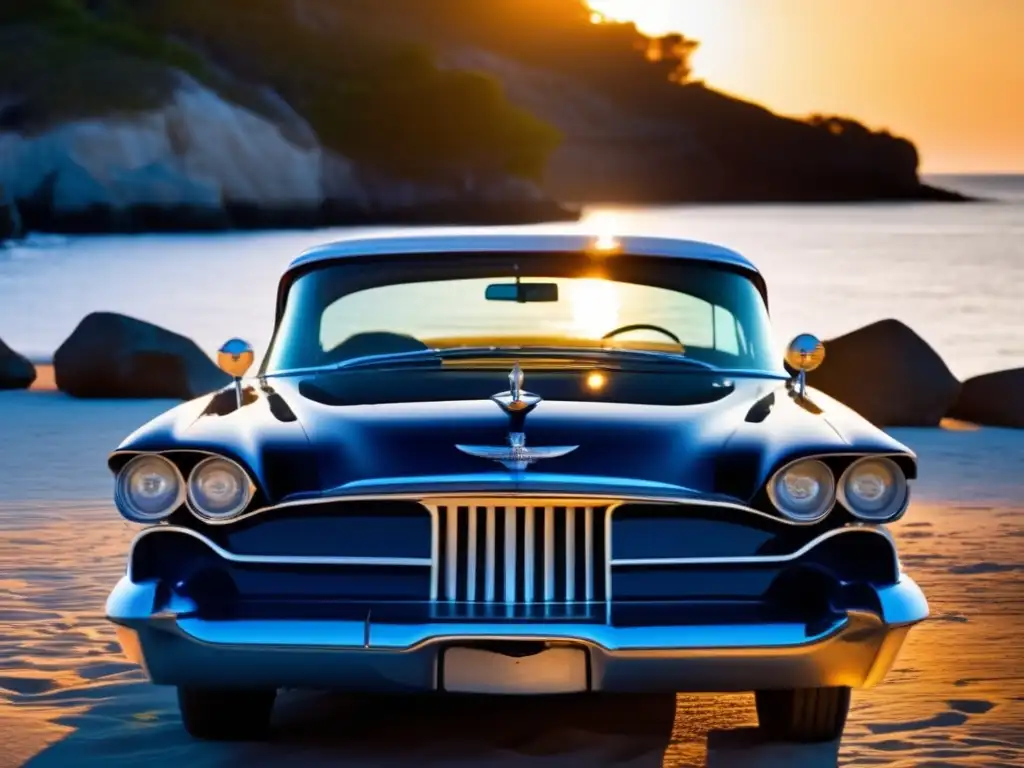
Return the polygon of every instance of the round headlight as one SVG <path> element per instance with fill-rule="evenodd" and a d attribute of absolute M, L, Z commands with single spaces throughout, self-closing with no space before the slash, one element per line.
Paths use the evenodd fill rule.
<path fill-rule="evenodd" d="M 885 521 L 898 516 L 905 509 L 909 494 L 909 487 L 905 475 L 892 459 L 868 457 L 857 461 L 844 472 L 841 478 L 838 492 L 841 503 L 854 515 L 862 520 L 873 521 Z"/>
<path fill-rule="evenodd" d="M 165 518 L 181 505 L 185 496 L 184 481 L 177 467 L 169 460 L 157 454 L 144 454 L 135 457 L 128 462 L 117 475 L 115 490 L 115 504 L 124 517 L 135 522 L 154 522 Z"/>
<path fill-rule="evenodd" d="M 210 457 L 197 464 L 190 474 L 188 485 L 188 498 L 194 511 L 201 516 L 213 520 L 225 520 L 242 512 L 252 498 L 254 487 L 246 472 L 235 462 L 219 457 Z"/>
<path fill-rule="evenodd" d="M 831 510 L 835 500 L 835 481 L 831 470 L 821 461 L 809 459 L 795 462 L 782 469 L 773 476 L 768 486 L 768 494 L 775 507 L 787 517 L 794 521 L 808 523 L 818 521 Z"/>

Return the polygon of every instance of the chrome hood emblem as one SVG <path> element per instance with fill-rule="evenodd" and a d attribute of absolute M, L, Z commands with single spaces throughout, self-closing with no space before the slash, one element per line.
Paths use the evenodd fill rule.
<path fill-rule="evenodd" d="M 510 443 L 506 446 L 488 446 L 456 445 L 457 449 L 470 455 L 499 462 L 511 471 L 523 471 L 531 464 L 539 460 L 563 456 L 577 449 L 579 446 L 561 446 L 527 447 L 524 433 L 509 433 L 508 439 Z"/>
<path fill-rule="evenodd" d="M 580 446 L 561 446 L 527 447 L 524 430 L 525 416 L 542 401 L 540 397 L 523 390 L 524 374 L 517 361 L 509 374 L 509 390 L 495 394 L 490 398 L 495 402 L 507 413 L 510 419 L 510 427 L 507 446 L 485 446 L 456 444 L 456 448 L 466 454 L 499 462 L 511 471 L 518 472 L 524 471 L 530 464 L 544 459 L 561 457 L 575 450 Z"/>

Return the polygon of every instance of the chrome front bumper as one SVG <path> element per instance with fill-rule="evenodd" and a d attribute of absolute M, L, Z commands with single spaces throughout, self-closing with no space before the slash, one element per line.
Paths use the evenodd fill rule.
<path fill-rule="evenodd" d="M 910 628 L 928 616 L 927 600 L 915 582 L 903 574 L 897 584 L 876 589 L 878 611 L 851 611 L 827 627 L 810 631 L 804 623 L 727 624 L 632 627 L 582 623 L 500 622 L 398 624 L 363 621 L 254 620 L 210 621 L 189 615 L 195 606 L 154 581 L 137 583 L 124 576 L 107 599 L 106 617 L 118 626 L 118 637 L 128 658 L 143 666 L 154 683 L 211 687 L 291 687 L 373 692 L 418 692 L 444 689 L 442 657 L 444 649 L 487 641 L 537 641 L 585 649 L 588 657 L 588 688 L 595 691 L 648 692 L 739 692 L 759 689 L 834 686 L 869 687 L 881 681 L 891 666 Z"/>

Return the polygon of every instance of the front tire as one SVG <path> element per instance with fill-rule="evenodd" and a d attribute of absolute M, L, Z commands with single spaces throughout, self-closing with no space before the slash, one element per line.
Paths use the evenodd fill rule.
<path fill-rule="evenodd" d="M 268 733 L 276 693 L 275 689 L 237 690 L 221 690 L 178 687 L 179 708 L 184 728 L 193 737 L 206 740 L 227 741 L 252 741 L 265 739 Z"/>
<path fill-rule="evenodd" d="M 851 691 L 848 687 L 798 689 L 758 691 L 754 693 L 760 728 L 770 739 L 809 743 L 833 741 L 841 736 L 845 726 L 850 705 Z"/>

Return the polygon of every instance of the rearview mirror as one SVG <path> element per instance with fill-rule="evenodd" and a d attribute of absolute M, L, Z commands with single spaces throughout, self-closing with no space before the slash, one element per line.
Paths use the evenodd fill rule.
<path fill-rule="evenodd" d="M 554 283 L 517 283 L 497 283 L 488 285 L 485 292 L 485 299 L 491 301 L 514 301 L 520 303 L 545 302 L 558 302 L 558 285 Z"/>

